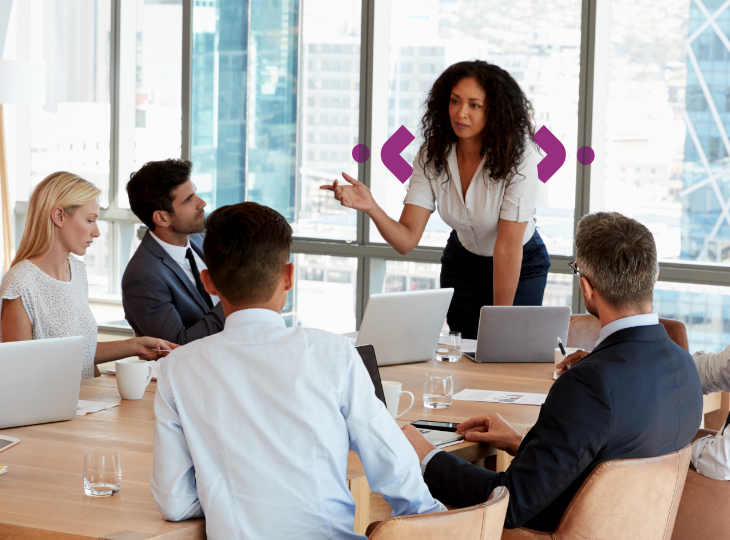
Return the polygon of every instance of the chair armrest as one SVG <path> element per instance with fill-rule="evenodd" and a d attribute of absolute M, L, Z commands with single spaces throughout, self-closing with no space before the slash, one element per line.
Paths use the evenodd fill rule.
<path fill-rule="evenodd" d="M 526 528 L 518 528 L 516 529 L 503 529 L 501 540 L 546 540 L 552 538 L 553 534 L 550 532 L 538 531 Z"/>
<path fill-rule="evenodd" d="M 708 436 L 715 436 L 717 435 L 717 431 L 705 429 L 699 429 L 692 442 L 693 442 L 701 438 Z"/>

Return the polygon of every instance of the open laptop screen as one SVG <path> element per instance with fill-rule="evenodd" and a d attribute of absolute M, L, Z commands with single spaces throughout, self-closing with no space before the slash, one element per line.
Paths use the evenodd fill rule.
<path fill-rule="evenodd" d="M 369 344 L 355 347 L 360 355 L 367 370 L 372 380 L 375 390 L 375 394 L 385 405 L 385 398 L 383 390 L 376 357 L 374 347 Z"/>

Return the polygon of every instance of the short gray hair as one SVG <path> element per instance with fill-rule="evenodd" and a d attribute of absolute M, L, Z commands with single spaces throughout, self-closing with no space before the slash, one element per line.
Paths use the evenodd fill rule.
<path fill-rule="evenodd" d="M 652 234 L 647 227 L 637 221 L 616 212 L 596 212 L 583 217 L 579 223 L 575 239 L 577 251 L 577 263 L 581 275 L 587 278 L 605 301 L 614 308 L 624 307 L 652 302 L 654 286 L 658 277 L 659 269 L 655 242 Z"/>

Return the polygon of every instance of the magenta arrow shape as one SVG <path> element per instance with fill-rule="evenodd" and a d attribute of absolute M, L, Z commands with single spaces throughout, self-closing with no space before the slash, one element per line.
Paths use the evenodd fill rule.
<path fill-rule="evenodd" d="M 410 178 L 413 170 L 411 166 L 400 156 L 401 152 L 416 138 L 405 126 L 401 125 L 399 129 L 386 141 L 381 150 L 381 160 L 388 170 L 395 175 L 398 180 L 403 183 Z"/>
<path fill-rule="evenodd" d="M 566 151 L 563 145 L 550 131 L 547 127 L 543 126 L 535 133 L 534 140 L 546 155 L 537 165 L 539 181 L 546 183 L 564 163 L 566 159 Z"/>

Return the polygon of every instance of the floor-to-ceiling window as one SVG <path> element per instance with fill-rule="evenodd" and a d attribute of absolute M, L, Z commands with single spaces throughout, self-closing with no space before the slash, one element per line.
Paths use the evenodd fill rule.
<path fill-rule="evenodd" d="M 411 161 L 420 143 L 419 123 L 426 91 L 445 67 L 463 59 L 481 58 L 505 68 L 516 78 L 535 108 L 535 128 L 546 126 L 566 147 L 567 161 L 541 189 L 536 219 L 553 261 L 544 303 L 582 308 L 567 265 L 574 252 L 572 241 L 576 218 L 591 210 L 616 210 L 644 222 L 654 233 L 662 262 L 654 303 L 658 313 L 686 323 L 692 348 L 715 349 L 730 343 L 730 282 L 727 271 L 730 255 L 730 139 L 730 8 L 722 0 L 562 0 L 548 4 L 527 0 L 517 3 L 465 0 L 274 0 L 268 3 L 245 0 L 18 0 L 12 3 L 2 48 L 3 59 L 45 60 L 47 64 L 46 103 L 30 105 L 4 105 L 16 242 L 20 236 L 30 189 L 49 172 L 69 168 L 102 188 L 102 236 L 86 256 L 92 297 L 118 303 L 121 274 L 139 242 L 140 225 L 129 209 L 124 187 L 130 174 L 146 161 L 181 156 L 194 162 L 193 179 L 210 210 L 247 199 L 280 211 L 294 227 L 297 280 L 286 309 L 288 323 L 346 331 L 356 328 L 370 294 L 439 287 L 440 253 L 449 230 L 434 214 L 418 249 L 402 257 L 384 243 L 366 217 L 341 206 L 319 187 L 346 172 L 366 182 L 389 215 L 399 216 L 405 188 L 384 168 L 379 155 L 384 141 L 402 124 L 417 137 L 402 154 Z M 575 154 L 582 145 L 593 146 L 597 158 L 592 166 L 579 165 Z M 370 160 L 358 164 L 351 154 L 356 143 L 370 146 Z"/>

